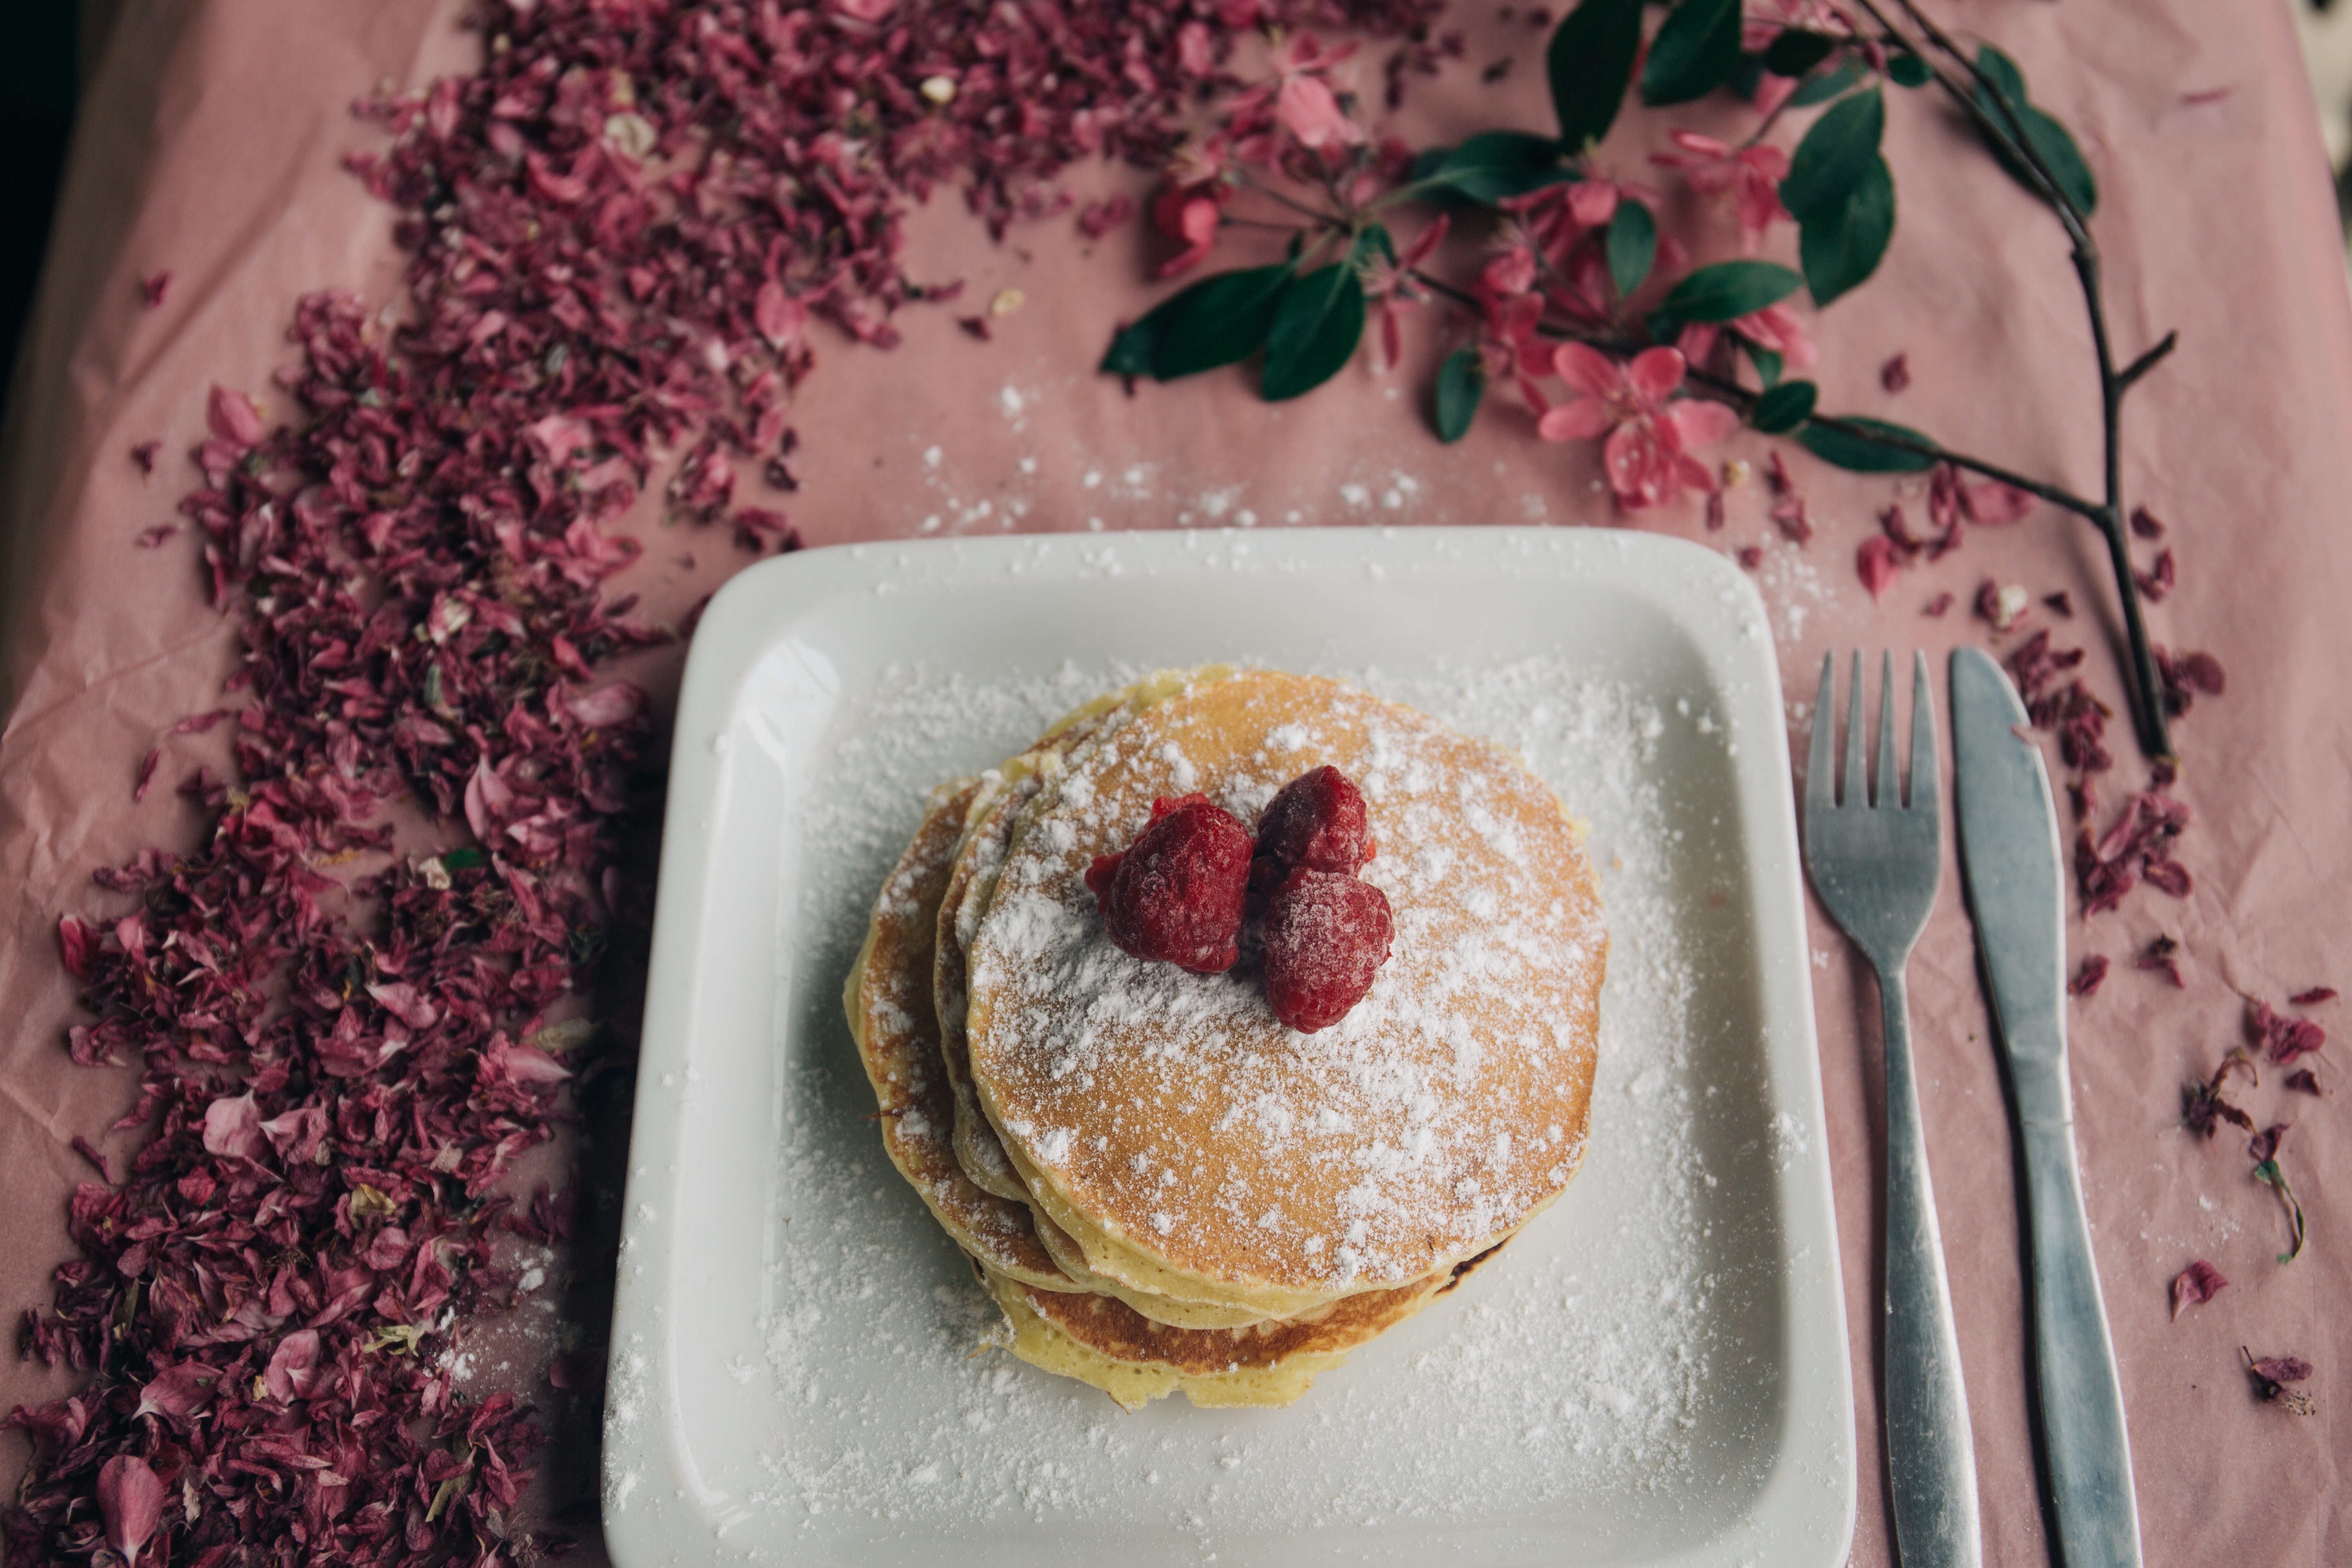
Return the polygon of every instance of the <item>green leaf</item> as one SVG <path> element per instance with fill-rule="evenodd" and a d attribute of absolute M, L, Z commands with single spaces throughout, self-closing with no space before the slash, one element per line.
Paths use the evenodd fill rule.
<path fill-rule="evenodd" d="M 1885 113 L 1883 91 L 1874 87 L 1833 104 L 1808 131 L 1792 155 L 1790 173 L 1780 185 L 1781 202 L 1802 223 L 1817 215 L 1836 216 L 1878 159 Z"/>
<path fill-rule="evenodd" d="M 1728 79 L 1739 64 L 1742 22 L 1740 0 L 1679 0 L 1654 38 L 1643 71 L 1641 88 L 1643 102 L 1654 107 L 1696 100 L 1715 90 Z"/>
<path fill-rule="evenodd" d="M 1579 153 L 1605 136 L 1624 100 L 1642 38 L 1643 0 L 1580 0 L 1554 31 L 1548 48 L 1547 67 L 1552 100 L 1560 126 L 1560 142 L 1565 152 Z"/>
<path fill-rule="evenodd" d="M 1890 55 L 1885 75 L 1897 85 L 1908 89 L 1924 87 L 1933 80 L 1933 72 L 1927 61 L 1916 53 L 1906 50 Z"/>
<path fill-rule="evenodd" d="M 1815 76 L 1801 83 L 1790 100 L 1791 107 L 1811 107 L 1835 99 L 1862 83 L 1864 79 L 1864 70 L 1856 61 L 1848 58 L 1834 71 L 1823 76 Z"/>
<path fill-rule="evenodd" d="M 1768 434 L 1783 434 L 1794 429 L 1809 417 L 1817 401 L 1819 388 L 1810 381 L 1784 382 L 1765 392 L 1749 409 L 1749 423 L 1759 431 Z"/>
<path fill-rule="evenodd" d="M 1268 402 L 1295 398 L 1329 379 L 1344 366 L 1358 346 L 1366 319 L 1366 301 L 1355 267 L 1342 263 L 1325 266 L 1291 281 L 1275 306 L 1267 336 L 1262 394 Z"/>
<path fill-rule="evenodd" d="M 466 868 L 484 863 L 487 855 L 480 848 L 468 846 L 457 848 L 445 852 L 440 858 L 445 868 L 451 870 Z"/>
<path fill-rule="evenodd" d="M 1760 54 L 1743 52 L 1726 84 L 1734 96 L 1743 102 L 1753 104 L 1764 73 L 1763 58 Z"/>
<path fill-rule="evenodd" d="M 1801 79 L 1827 58 L 1836 46 L 1837 40 L 1827 35 L 1789 27 L 1776 36 L 1764 52 L 1765 68 L 1785 78 Z"/>
<path fill-rule="evenodd" d="M 1769 388 L 1778 384 L 1783 371 L 1784 360 L 1780 353 L 1760 347 L 1742 338 L 1738 340 L 1757 370 L 1761 385 Z"/>
<path fill-rule="evenodd" d="M 1833 211 L 1815 211 L 1802 217 L 1800 227 L 1800 258 L 1815 306 L 1824 306 L 1870 278 L 1887 250 L 1895 222 L 1895 193 L 1890 169 L 1883 156 L 1875 155 L 1844 203 Z"/>
<path fill-rule="evenodd" d="M 1922 471 L 1935 465 L 1937 457 L 1875 443 L 1842 429 L 1832 429 L 1817 423 L 1809 423 L 1796 434 L 1798 442 L 1812 454 L 1833 466 L 1853 471 L 1871 473 Z M 1851 415 L 1843 418 L 1841 423 L 1865 431 L 1901 437 L 1933 447 L 1935 444 L 1922 433 L 1891 422 Z"/>
<path fill-rule="evenodd" d="M 1265 343 L 1277 298 L 1291 275 L 1291 268 L 1280 265 L 1217 274 L 1199 280 L 1161 303 L 1118 335 L 1098 368 L 1108 374 L 1146 375 L 1163 381 L 1238 362 Z"/>
<path fill-rule="evenodd" d="M 1990 44 L 1980 47 L 1977 66 L 2022 127 L 2026 147 L 2049 172 L 2055 185 L 2078 212 L 2086 218 L 2095 211 L 2098 197 L 2097 184 L 2073 135 L 2061 121 L 2031 103 L 2022 72 L 2009 57 Z M 2014 178 L 2039 195 L 2027 170 L 1999 143 L 1987 137 L 1996 157 Z M 2000 102 L 1980 85 L 1976 93 L 1977 101 L 2005 132 L 2011 129 Z"/>
<path fill-rule="evenodd" d="M 1802 281 L 1797 273 L 1781 265 L 1759 260 L 1731 260 L 1699 268 L 1685 277 L 1669 293 L 1662 306 L 1662 312 L 1682 322 L 1722 323 L 1761 310 L 1792 294 Z"/>
<path fill-rule="evenodd" d="M 1644 204 L 1622 195 L 1606 234 L 1606 251 L 1609 269 L 1620 300 L 1630 297 L 1648 277 L 1654 260 L 1658 238 L 1654 219 Z"/>
<path fill-rule="evenodd" d="M 1486 390 L 1484 360 L 1475 344 L 1455 350 L 1442 363 L 1435 386 L 1434 422 L 1441 442 L 1450 444 L 1459 440 L 1468 432 Z"/>
<path fill-rule="evenodd" d="M 1417 173 L 1413 183 L 1433 195 L 1451 194 L 1487 205 L 1575 177 L 1561 163 L 1559 143 L 1550 139 L 1520 132 L 1491 131 L 1475 134 L 1435 160 L 1426 171 Z"/>

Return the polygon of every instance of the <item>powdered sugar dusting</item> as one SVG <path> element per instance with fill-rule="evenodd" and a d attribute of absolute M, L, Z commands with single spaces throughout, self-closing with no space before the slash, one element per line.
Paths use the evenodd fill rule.
<path fill-rule="evenodd" d="M 1612 938 L 1590 1155 L 1566 1196 L 1454 1293 L 1355 1356 L 1287 1411 L 1199 1411 L 1178 1398 L 1122 1416 L 1098 1393 L 989 1352 L 997 1317 L 956 1253 L 882 1155 L 866 1087 L 828 989 L 849 966 L 871 899 L 938 780 L 1000 761 L 1065 709 L 1137 673 L 1097 666 L 993 682 L 924 667 L 895 670 L 840 719 L 797 836 L 811 858 L 795 870 L 814 932 L 789 959 L 811 982 L 777 1125 L 774 1213 L 760 1311 L 765 1358 L 739 1396 L 774 1404 L 787 1435 L 760 1459 L 768 1483 L 727 1505 L 789 1520 L 811 1541 L 886 1526 L 961 1528 L 987 1522 L 1161 1524 L 1211 1553 L 1241 1536 L 1309 1526 L 1378 1561 L 1415 1555 L 1413 1521 L 1569 1525 L 1597 1553 L 1614 1540 L 1703 1537 L 1730 1522 L 1693 1513 L 1738 1509 L 1775 1450 L 1778 1266 L 1767 1187 L 1784 1144 L 1761 1115 L 1752 1027 L 1719 995 L 1738 969 L 1737 925 L 1717 909 L 1738 847 L 1717 787 L 1690 782 L 1723 763 L 1723 743 L 1688 715 L 1664 710 L 1551 658 L 1398 680 L 1371 669 L 1327 669 L 1519 753 L 1589 823 Z M 1243 1119 L 1297 1117 L 1297 1106 L 1230 1106 Z M 1252 1223 L 1283 1224 L 1278 1194 L 1252 1209 Z M 1402 875 L 1404 851 L 1383 843 L 1379 862 Z"/>

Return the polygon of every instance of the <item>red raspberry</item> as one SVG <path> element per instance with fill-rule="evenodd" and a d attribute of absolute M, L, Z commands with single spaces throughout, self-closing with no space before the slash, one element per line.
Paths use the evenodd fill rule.
<path fill-rule="evenodd" d="M 1258 826 L 1258 854 L 1276 860 L 1284 871 L 1299 868 L 1352 876 L 1376 855 L 1376 845 L 1370 826 L 1366 802 L 1357 785 L 1337 768 L 1326 764 L 1303 774 L 1283 786 L 1261 815 Z"/>
<path fill-rule="evenodd" d="M 1263 961 L 1265 997 L 1276 1016 L 1294 1029 L 1311 1034 L 1342 1019 L 1367 994 L 1378 968 L 1390 955 L 1393 928 L 1389 904 L 1381 889 L 1352 876 L 1298 868 L 1290 874 L 1268 902 L 1263 926 Z"/>
<path fill-rule="evenodd" d="M 1085 877 L 1114 944 L 1134 957 L 1171 962 L 1192 973 L 1221 973 L 1236 963 L 1253 848 L 1252 839 L 1238 820 L 1198 793 L 1179 798 L 1154 800 L 1152 819 L 1124 853 L 1096 857 Z"/>

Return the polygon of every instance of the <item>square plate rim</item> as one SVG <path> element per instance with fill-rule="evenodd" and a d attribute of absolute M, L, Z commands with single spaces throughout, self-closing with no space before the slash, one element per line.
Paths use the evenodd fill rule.
<path fill-rule="evenodd" d="M 724 760 L 708 742 L 729 725 L 746 679 L 797 619 L 853 594 L 869 597 L 912 563 L 930 559 L 1026 585 L 1084 579 L 1084 552 L 1113 548 L 1154 575 L 1208 574 L 1214 559 L 1203 546 L 1238 546 L 1263 566 L 1332 569 L 1388 556 L 1512 573 L 1538 563 L 1643 599 L 1698 646 L 1710 674 L 1721 677 L 1751 661 L 1767 676 L 1748 691 L 1723 687 L 1735 791 L 1741 803 L 1769 1108 L 1796 1113 L 1813 1135 L 1777 1170 L 1775 1201 L 1783 1225 L 1780 1352 L 1786 1392 L 1770 1470 L 1739 1525 L 1687 1549 L 1642 1560 L 1656 1565 L 1723 1562 L 1729 1532 L 1742 1537 L 1739 1561 L 1774 1539 L 1823 1542 L 1823 1554 L 1789 1561 L 1825 1568 L 1845 1562 L 1857 1517 L 1859 1479 L 1853 1384 L 1810 976 L 1805 967 L 1806 924 L 1778 655 L 1754 581 L 1717 551 L 1671 536 L 1599 528 L 1391 526 L 1266 531 L 1219 529 L 868 542 L 816 548 L 761 562 L 731 577 L 709 602 L 688 654 L 675 721 L 630 1141 L 606 1387 L 615 1386 L 625 1346 L 642 1345 L 633 1380 L 645 1389 L 652 1418 L 619 1424 L 606 1405 L 600 1496 L 609 1499 L 617 1476 L 633 1473 L 651 1507 L 603 1516 L 606 1545 L 617 1568 L 723 1561 L 741 1555 L 712 1537 L 707 1555 L 681 1550 L 677 1521 L 662 1521 L 660 1503 L 700 1489 L 679 1449 L 685 1441 L 662 1295 L 677 1247 L 674 1227 L 640 1223 L 642 1204 L 671 1214 L 681 1135 L 677 1104 L 655 1093 L 665 1068 L 683 1066 Z M 1824 1504 L 1838 1514 L 1829 1536 L 1817 1532 Z M 1811 1430 L 1818 1438 L 1801 1455 L 1792 1441 Z M 1827 1498 L 1818 1470 L 1831 1470 Z"/>

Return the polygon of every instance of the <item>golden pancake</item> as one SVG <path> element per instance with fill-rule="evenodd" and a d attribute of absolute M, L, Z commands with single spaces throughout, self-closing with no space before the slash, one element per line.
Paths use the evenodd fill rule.
<path fill-rule="evenodd" d="M 1549 790 L 1511 758 L 1414 711 L 1330 681 L 1260 671 L 1181 688 L 1108 729 L 1023 812 L 1000 874 L 968 941 L 967 1069 L 982 1109 L 1038 1206 L 1076 1243 L 1091 1273 L 1169 1298 L 1288 1316 L 1357 1292 L 1410 1288 L 1489 1247 L 1557 1197 L 1581 1162 L 1607 940 L 1581 833 Z M 1332 1028 L 1303 1036 L 1273 1018 L 1252 971 L 1201 975 L 1126 956 L 1109 942 L 1082 877 L 1093 856 L 1124 848 L 1148 820 L 1153 797 L 1201 791 L 1250 825 L 1283 783 L 1323 763 L 1338 766 L 1362 788 L 1381 852 L 1361 874 L 1388 896 L 1397 928 L 1393 952 L 1361 1004 Z"/>
<path fill-rule="evenodd" d="M 1181 1389 L 1196 1405 L 1287 1405 L 1305 1394 L 1316 1374 L 1342 1365 L 1348 1352 L 1416 1312 L 1443 1288 L 1437 1280 L 1403 1289 L 1363 1292 L 1324 1309 L 1312 1320 L 1217 1330 L 1189 1330 L 1155 1323 L 1110 1296 L 1039 1290 L 983 1268 L 982 1279 L 1013 1326 L 1013 1353 L 1034 1365 L 1100 1387 L 1126 1409 Z"/>
<path fill-rule="evenodd" d="M 1450 1269 L 1442 1283 L 1359 1294 L 1318 1310 L 1309 1319 L 1219 1332 L 1184 1331 L 1157 1325 L 1102 1297 L 1035 1291 L 976 1264 L 976 1270 L 1013 1329 L 1013 1352 L 1035 1366 L 1096 1385 L 1128 1410 L 1180 1389 L 1197 1405 L 1285 1405 L 1301 1397 L 1318 1373 L 1343 1364 L 1348 1351 L 1376 1337 L 1458 1285 L 1501 1244 Z"/>
<path fill-rule="evenodd" d="M 947 880 L 948 864 L 978 780 L 961 780 L 934 790 L 921 826 L 883 886 L 844 995 L 850 1027 L 878 1102 L 885 1146 L 891 1159 L 958 1245 L 1005 1275 L 1045 1289 L 1076 1290 L 1039 1242 L 1029 1205 L 981 1191 L 968 1180 L 951 1148 L 952 1100 L 940 1058 L 929 984 L 937 909 Z"/>
<path fill-rule="evenodd" d="M 954 1095 L 955 1150 L 971 1180 L 985 1191 L 1027 1202 L 1029 1195 L 979 1107 L 965 1066 L 966 948 L 999 870 L 1018 814 L 1047 783 L 1058 778 L 1069 755 L 1081 752 L 1135 709 L 1165 697 L 1192 680 L 1213 680 L 1226 673 L 1225 667 L 1210 667 L 1172 679 L 1169 671 L 1089 701 L 1055 721 L 1032 747 L 982 775 L 981 787 L 968 806 L 946 892 L 942 896 L 935 949 L 933 982 L 942 1057 Z"/>

